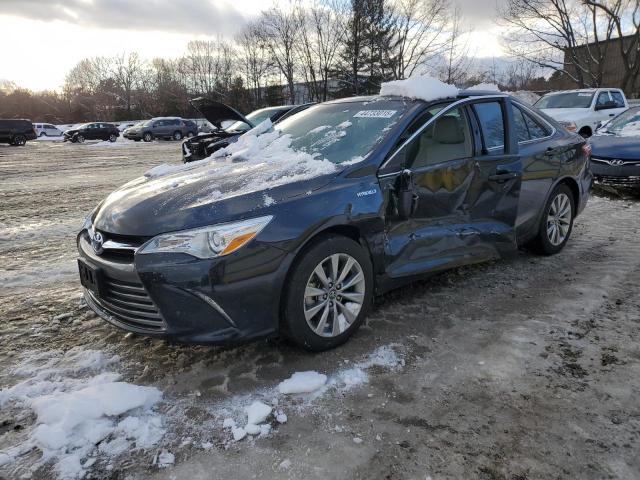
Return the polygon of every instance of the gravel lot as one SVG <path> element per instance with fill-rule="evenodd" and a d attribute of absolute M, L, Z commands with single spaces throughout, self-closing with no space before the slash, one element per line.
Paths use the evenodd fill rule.
<path fill-rule="evenodd" d="M 25 380 L 18 366 L 52 364 L 71 349 L 97 350 L 119 358 L 105 370 L 121 373 L 123 381 L 159 388 L 164 398 L 156 408 L 167 431 L 159 444 L 149 450 L 130 450 L 112 457 L 96 456 L 84 478 L 181 478 L 492 479 L 640 479 L 640 343 L 640 201 L 593 198 L 576 224 L 570 244 L 559 256 L 542 258 L 523 250 L 503 261 L 451 271 L 379 298 L 365 327 L 345 346 L 324 354 L 309 355 L 277 340 L 232 349 L 173 345 L 127 334 L 105 324 L 82 305 L 75 263 L 75 235 L 87 213 L 111 190 L 159 163 L 179 161 L 179 145 L 173 142 L 121 143 L 67 145 L 55 142 L 30 142 L 24 149 L 0 145 L 0 388 L 7 389 Z M 277 405 L 288 417 L 287 423 L 272 422 L 271 434 L 235 442 L 221 420 L 239 416 L 246 405 L 257 399 Z M 351 388 L 341 383 L 310 396 L 285 397 L 276 395 L 273 388 L 296 371 L 316 370 L 338 380 L 354 366 L 367 375 Z M 24 444 L 35 425 L 36 416 L 25 402 L 9 401 L 2 406 L 0 391 L 0 453 Z M 31 447 L 0 467 L 0 478 L 51 478 L 54 474 L 37 449 Z M 174 464 L 161 469 L 156 455 L 163 450 L 175 456 Z M 387 362 L 371 361 L 374 353 L 387 352 Z M 81 380 L 90 373 L 73 372 Z"/>

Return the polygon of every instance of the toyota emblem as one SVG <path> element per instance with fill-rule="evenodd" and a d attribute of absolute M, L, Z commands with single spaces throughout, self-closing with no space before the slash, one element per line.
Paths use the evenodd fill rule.
<path fill-rule="evenodd" d="M 623 160 L 619 159 L 613 159 L 615 160 L 610 160 L 608 163 L 613 166 L 621 166 L 625 164 L 625 163 Z"/>
<path fill-rule="evenodd" d="M 97 255 L 100 255 L 103 251 L 103 245 L 104 241 L 103 237 L 101 233 L 96 231 L 93 235 L 91 239 L 91 244 L 94 251 Z"/>

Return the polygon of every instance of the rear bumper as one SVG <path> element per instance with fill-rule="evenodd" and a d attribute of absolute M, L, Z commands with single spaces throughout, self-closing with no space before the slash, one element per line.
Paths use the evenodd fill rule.
<path fill-rule="evenodd" d="M 185 254 L 157 254 L 135 255 L 133 260 L 94 254 L 85 231 L 78 236 L 78 249 L 80 257 L 84 262 L 101 271 L 106 285 L 100 296 L 85 289 L 86 303 L 101 317 L 112 325 L 128 331 L 184 343 L 233 345 L 277 334 L 280 296 L 289 262 L 287 254 L 280 249 L 263 244 L 255 244 L 240 254 L 236 253 L 220 259 L 199 260 Z M 131 292 L 135 297 L 121 295 Z"/>

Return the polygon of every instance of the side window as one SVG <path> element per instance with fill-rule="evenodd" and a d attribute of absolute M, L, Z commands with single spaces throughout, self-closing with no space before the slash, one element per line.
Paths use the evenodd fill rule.
<path fill-rule="evenodd" d="M 457 108 L 440 117 L 412 141 L 406 148 L 407 165 L 413 168 L 418 168 L 458 159 L 472 157 L 472 143 L 468 120 L 463 110 Z"/>
<path fill-rule="evenodd" d="M 492 153 L 502 153 L 504 150 L 504 145 L 505 131 L 503 113 L 499 102 L 484 102 L 475 104 L 473 106 L 481 126 L 484 147 Z"/>
<path fill-rule="evenodd" d="M 596 106 L 600 106 L 605 104 L 610 101 L 609 95 L 608 92 L 602 92 L 597 96 Z"/>
<path fill-rule="evenodd" d="M 181 125 L 181 121 L 178 119 L 174 119 L 171 124 L 177 126 Z"/>
<path fill-rule="evenodd" d="M 625 104 L 623 96 L 620 92 L 616 91 L 611 91 L 610 93 L 613 100 L 616 104 L 616 108 L 624 108 Z"/>
<path fill-rule="evenodd" d="M 531 139 L 537 139 L 546 137 L 551 134 L 551 130 L 547 127 L 541 124 L 534 118 L 526 112 L 523 112 L 524 117 L 528 128 Z"/>
<path fill-rule="evenodd" d="M 518 142 L 522 142 L 527 141 L 530 139 L 529 131 L 527 125 L 523 112 L 519 108 L 515 107 L 513 108 L 515 128 Z"/>

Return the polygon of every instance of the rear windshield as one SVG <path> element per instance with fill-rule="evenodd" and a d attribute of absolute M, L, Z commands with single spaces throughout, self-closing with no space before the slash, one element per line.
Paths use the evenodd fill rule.
<path fill-rule="evenodd" d="M 303 151 L 335 163 L 353 163 L 363 160 L 387 134 L 412 104 L 397 100 L 384 100 L 330 104 L 323 104 L 311 107 L 277 124 L 275 128 L 292 137 L 291 147 L 295 150 Z"/>
<path fill-rule="evenodd" d="M 568 92 L 557 94 L 547 95 L 538 100 L 534 105 L 536 107 L 541 109 L 560 108 L 590 108 L 594 93 L 590 92 Z"/>

